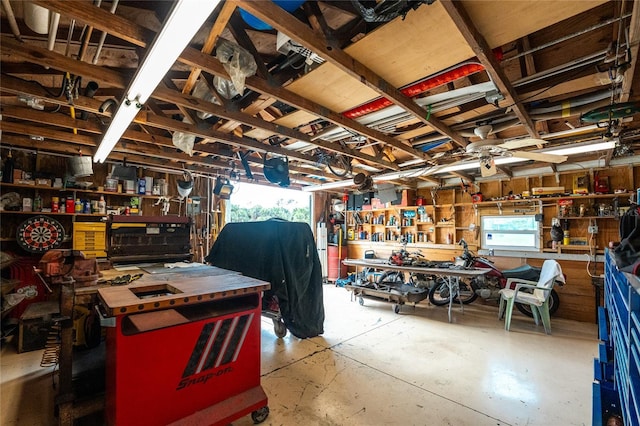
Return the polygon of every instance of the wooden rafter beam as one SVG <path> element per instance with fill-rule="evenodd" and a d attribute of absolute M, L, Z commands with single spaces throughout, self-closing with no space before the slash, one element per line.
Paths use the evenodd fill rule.
<path fill-rule="evenodd" d="M 475 180 L 473 177 L 465 173 L 458 171 L 452 171 L 451 174 L 469 182 L 474 182 Z"/>
<path fill-rule="evenodd" d="M 333 40 L 333 33 L 331 29 L 327 23 L 323 15 L 317 2 L 305 2 L 303 5 L 305 11 L 309 22 L 314 31 L 320 36 L 323 37 L 326 42 L 330 43 L 330 45 L 335 45 L 335 40 Z"/>
<path fill-rule="evenodd" d="M 96 6 L 89 2 L 83 2 L 80 8 L 78 2 L 59 0 L 34 0 L 33 3 L 55 12 L 59 13 L 64 16 L 68 16 L 86 24 L 94 27 L 94 30 L 100 30 L 137 46 L 142 47 L 147 47 L 153 40 L 155 36 L 154 32 L 140 25 L 134 24 L 127 19 L 111 13 L 107 10 Z"/>
<path fill-rule="evenodd" d="M 447 12 L 467 43 L 472 49 L 491 77 L 496 86 L 505 97 L 507 101 L 512 107 L 514 112 L 528 133 L 533 138 L 539 138 L 540 136 L 536 129 L 534 124 L 530 117 L 524 108 L 520 103 L 518 95 L 495 57 L 492 50 L 482 34 L 478 30 L 470 17 L 466 11 L 462 2 L 453 0 L 441 0 L 440 3 Z"/>
<path fill-rule="evenodd" d="M 255 58 L 257 67 L 257 75 L 267 80 L 270 80 L 270 74 L 263 61 L 258 51 L 246 31 L 246 25 L 244 21 L 237 10 L 230 19 L 229 22 L 229 29 L 238 44 L 245 49 Z M 226 4 L 231 4 L 230 2 Z"/>
<path fill-rule="evenodd" d="M 280 86 L 274 86 L 265 80 L 255 76 L 249 76 L 245 81 L 246 86 L 254 90 L 272 97 L 284 103 L 317 116 L 322 117 L 335 124 L 381 142 L 399 150 L 427 160 L 428 156 L 412 148 L 399 140 L 347 118 L 342 115 L 292 92 Z M 205 56 L 196 50 L 187 48 L 178 60 L 187 64 L 198 64 L 209 73 L 222 76 L 228 79 L 228 75 L 218 60 L 210 56 Z M 382 161 L 381 165 L 397 170 L 397 165 Z M 314 141 L 315 145 L 319 141 Z"/>
<path fill-rule="evenodd" d="M 337 46 L 327 45 L 326 40 L 317 36 L 312 29 L 273 3 L 261 1 L 237 0 L 237 5 L 265 22 L 308 48 L 336 66 L 343 71 L 360 82 L 409 112 L 422 122 L 432 127 L 442 134 L 450 138 L 461 146 L 466 146 L 466 140 L 434 117 L 427 118 L 427 111 L 422 108 L 387 81 L 363 64 L 347 54 Z M 423 153 L 412 154 L 419 158 L 424 158 Z"/>
<path fill-rule="evenodd" d="M 496 169 L 500 172 L 505 175 L 510 179 L 513 177 L 513 173 L 511 169 L 509 167 L 505 166 L 496 166 Z"/>
<path fill-rule="evenodd" d="M 296 130 L 265 121 L 259 118 L 223 107 L 180 92 L 162 87 L 158 87 L 152 95 L 153 99 L 212 114 L 226 119 L 233 120 L 280 135 L 302 141 L 367 162 L 371 162 L 385 166 L 390 169 L 397 170 L 399 166 L 364 153 L 322 140 L 311 140 L 310 136 Z M 3 51 L 55 68 L 68 71 L 77 75 L 89 76 L 94 80 L 111 84 L 120 88 L 126 88 L 127 77 L 121 73 L 78 61 L 36 46 L 26 46 L 16 41 L 12 37 L 2 36 L 0 39 L 3 47 Z M 56 103 L 56 101 L 42 89 L 38 90 L 35 84 L 29 84 L 12 76 L 4 76 L 0 81 L 0 87 L 9 91 L 27 93 L 34 90 L 38 91 L 39 96 Z M 208 71 L 210 64 L 216 64 L 216 71 L 227 76 L 226 72 L 218 60 L 209 55 L 205 55 L 194 49 L 190 49 L 210 61 L 200 67 Z M 237 144 L 238 142 L 233 135 L 226 135 L 222 132 L 218 132 L 217 140 Z M 252 148 L 261 143 L 247 138 L 243 138 L 252 145 L 244 148 Z M 75 102 L 76 109 L 84 109 L 83 103 L 78 98 Z M 296 158 L 298 154 L 294 151 L 288 151 L 290 157 Z M 89 98 L 84 98 L 88 102 L 100 106 L 100 101 L 91 102 Z M 181 123 L 173 119 L 177 127 Z M 97 113 L 97 108 L 89 111 Z M 260 81 L 267 85 L 265 79 Z M 172 131 L 178 128 L 166 129 Z M 62 105 L 67 104 L 66 99 Z"/>
<path fill-rule="evenodd" d="M 78 146 L 74 143 L 59 141 L 47 141 L 46 147 L 42 147 L 42 142 L 32 140 L 25 136 L 8 134 L 3 136 L 3 145 L 22 148 L 55 153 L 72 155 L 78 153 Z M 179 170 L 183 170 L 185 163 L 178 161 L 174 161 L 167 159 L 163 159 L 152 157 L 137 153 L 132 153 L 114 152 L 109 160 L 122 161 L 126 160 L 129 163 L 136 163 L 143 164 L 147 166 Z M 218 172 L 218 169 L 206 166 L 201 163 L 195 162 L 189 165 L 189 169 L 196 172 L 207 174 L 214 174 Z"/>
<path fill-rule="evenodd" d="M 6 131 L 23 132 L 40 136 L 46 136 L 47 129 L 35 125 L 43 124 L 52 128 L 77 129 L 81 131 L 97 137 L 103 133 L 101 127 L 92 121 L 77 120 L 63 114 L 53 114 L 34 110 L 30 108 L 9 106 L 1 106 L 0 111 L 4 117 L 18 119 L 35 124 L 25 127 L 16 127 L 19 123 L 7 121 L 0 122 L 0 127 Z M 122 139 L 124 143 L 141 143 L 169 149 L 176 152 L 176 148 L 170 138 L 127 129 Z M 222 156 L 216 146 L 211 144 L 195 144 L 194 152 L 209 155 Z M 167 123 L 172 119 L 153 115 L 152 117 L 157 117 L 156 121 L 138 121 L 156 129 L 166 129 Z M 311 173 L 331 180 L 332 175 L 306 168 L 290 166 L 290 170 L 302 173 Z M 272 151 L 266 146 L 258 152 L 276 152 L 281 155 L 285 155 L 289 152 L 277 146 Z M 77 138 L 77 143 L 91 145 L 94 136 L 89 139 Z M 221 167 L 228 166 L 228 161 L 209 163 Z M 307 155 L 306 160 L 309 164 L 315 164 L 315 159 Z M 256 165 L 261 166 L 262 160 L 253 161 Z M 256 169 L 256 173 L 261 174 L 261 169 Z M 57 138 L 62 134 L 55 133 Z M 226 157 L 234 161 L 234 157 Z M 140 117 L 146 114 L 141 112 Z M 191 126 L 187 124 L 182 125 Z"/>
<path fill-rule="evenodd" d="M 271 96 L 283 102 L 316 115 L 323 117 L 343 127 L 385 143 L 419 158 L 429 159 L 427 155 L 416 150 L 396 139 L 376 130 L 372 129 L 301 97 L 278 86 L 272 86 L 271 82 L 254 76 L 247 79 L 246 84 L 251 89 Z M 99 29 L 104 30 L 114 36 L 130 42 L 140 47 L 146 47 L 152 36 L 146 29 L 135 23 L 119 18 L 113 27 L 106 28 L 105 22 L 113 15 L 95 6 L 88 4 L 81 8 L 72 7 L 68 2 L 57 0 L 42 0 L 42 6 L 80 20 Z M 212 74 L 228 79 L 228 74 L 220 62 L 212 56 L 191 48 L 186 48 L 178 60 L 187 65 L 204 70 Z M 109 72 L 103 67 L 94 66 L 95 70 L 79 70 L 73 73 L 98 81 L 106 81 L 121 87 L 125 87 L 129 79 L 116 72 Z M 51 59 L 51 52 L 45 49 L 41 49 L 34 55 L 18 55 L 29 61 L 40 64 Z M 73 59 L 58 55 L 58 66 L 47 63 L 48 65 L 61 70 L 71 72 L 75 65 Z M 23 49 L 25 45 L 17 42 L 9 44 L 10 37 L 2 36 L 1 43 L 3 48 L 17 50 Z M 387 162 L 381 163 L 390 169 L 397 170 L 397 166 Z"/>
<path fill-rule="evenodd" d="M 170 139 L 153 137 L 146 140 L 143 133 L 129 130 L 123 135 L 125 140 L 113 149 L 117 152 L 132 155 L 136 154 L 154 159 L 160 159 L 178 161 L 183 164 L 206 166 L 216 168 L 212 172 L 229 169 L 229 162 L 214 159 L 210 157 L 192 156 L 177 151 Z M 43 123 L 47 126 L 35 126 L 24 123 L 1 121 L 0 126 L 4 133 L 23 135 L 35 135 L 45 138 L 46 142 L 38 145 L 40 149 L 56 150 L 51 141 L 74 143 L 76 154 L 78 150 L 78 145 L 86 147 L 91 154 L 98 145 L 98 137 L 91 135 L 78 135 L 62 130 L 55 130 L 54 126 L 61 123 Z M 307 168 L 290 167 L 291 172 L 306 174 L 311 173 Z M 253 175 L 263 175 L 263 167 L 250 167 Z M 308 178 L 309 182 L 314 184 L 324 182 L 316 179 Z M 308 179 L 303 176 L 295 174 L 296 179 Z M 324 176 L 322 172 L 314 173 L 314 175 Z M 260 162 L 254 161 L 254 163 L 260 164 Z M 47 116 L 52 114 L 43 113 Z M 29 140 L 29 136 L 24 136 Z M 152 144 L 152 140 L 157 143 Z"/>
<path fill-rule="evenodd" d="M 268 81 L 255 76 L 246 79 L 246 86 L 253 90 L 273 97 L 289 105 L 326 119 L 340 126 L 384 143 L 418 158 L 429 159 L 428 155 L 416 150 L 404 143 L 375 129 L 371 129 L 353 120 L 348 119 L 341 115 L 291 92 L 279 86 L 274 86 Z M 64 14 L 93 26 L 97 29 L 107 31 L 110 35 L 127 41 L 139 47 L 146 47 L 155 35 L 136 23 L 113 15 L 91 4 L 87 4 L 82 8 L 77 8 L 73 3 L 59 0 L 38 0 L 39 4 L 51 10 Z M 198 67 L 212 74 L 228 79 L 228 74 L 220 62 L 215 58 L 188 46 L 177 61 L 193 67 Z M 129 78 L 123 80 L 122 75 L 102 67 L 95 67 L 95 71 L 87 75 L 77 71 L 75 74 L 98 81 L 105 81 L 125 88 Z M 36 55 L 17 55 L 28 61 L 39 64 L 50 59 L 50 52 L 45 49 L 41 49 Z M 73 59 L 58 55 L 66 60 L 58 58 L 59 66 L 49 65 L 64 71 L 70 71 L 70 67 L 74 67 Z M 9 44 L 10 37 L 3 36 L 0 40 L 3 48 L 17 50 L 24 48 L 25 44 L 15 43 Z M 398 166 L 383 163 L 387 167 L 397 171 Z M 110 19 L 114 19 L 113 27 L 104 23 Z"/>
<path fill-rule="evenodd" d="M 217 17 L 215 22 L 210 31 L 201 50 L 204 54 L 211 54 L 215 46 L 217 40 L 224 30 L 235 9 L 235 5 L 229 2 L 225 2 L 222 7 Z M 197 67 L 194 67 L 191 72 L 181 92 L 189 95 L 201 73 L 201 69 Z"/>

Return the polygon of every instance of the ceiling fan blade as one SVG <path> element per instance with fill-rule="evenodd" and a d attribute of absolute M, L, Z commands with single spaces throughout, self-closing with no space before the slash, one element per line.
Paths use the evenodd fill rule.
<path fill-rule="evenodd" d="M 540 139 L 532 138 L 524 138 L 522 139 L 518 139 L 505 141 L 498 146 L 505 149 L 518 149 L 526 147 L 540 145 L 548 143 L 548 141 Z"/>
<path fill-rule="evenodd" d="M 536 161 L 552 163 L 561 163 L 567 161 L 568 157 L 564 155 L 560 155 L 540 153 L 529 152 L 523 151 L 513 151 L 512 154 L 513 157 L 522 158 L 528 159 Z"/>

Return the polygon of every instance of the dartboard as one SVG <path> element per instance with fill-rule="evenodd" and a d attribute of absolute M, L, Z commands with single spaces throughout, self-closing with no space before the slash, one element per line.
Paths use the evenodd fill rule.
<path fill-rule="evenodd" d="M 28 219 L 21 224 L 17 230 L 17 241 L 22 248 L 33 253 L 41 253 L 57 247 L 61 244 L 65 234 L 64 227 L 56 220 L 46 216 L 40 215 Z"/>

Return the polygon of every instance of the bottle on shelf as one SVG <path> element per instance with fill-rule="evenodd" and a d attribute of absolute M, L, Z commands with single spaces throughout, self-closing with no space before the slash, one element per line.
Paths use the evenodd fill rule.
<path fill-rule="evenodd" d="M 59 197 L 53 196 L 51 199 L 51 209 L 52 213 L 58 213 L 60 209 L 58 208 L 60 207 L 59 202 Z"/>
<path fill-rule="evenodd" d="M 141 195 L 145 195 L 146 193 L 146 181 L 144 177 L 142 177 L 138 179 L 138 194 Z"/>
<path fill-rule="evenodd" d="M 3 171 L 2 178 L 2 182 L 5 183 L 13 183 L 14 161 L 12 155 L 11 150 L 9 150 L 8 155 L 5 161 Z"/>
<path fill-rule="evenodd" d="M 33 211 L 36 212 L 41 212 L 42 210 L 42 198 L 39 193 L 36 192 L 36 194 L 33 201 Z"/>
<path fill-rule="evenodd" d="M 106 203 L 104 198 L 101 194 L 100 199 L 98 202 L 98 212 L 101 214 L 106 214 Z"/>
<path fill-rule="evenodd" d="M 82 201 L 79 199 L 81 198 L 77 198 L 75 202 L 74 209 L 75 213 L 82 213 L 84 207 Z"/>
<path fill-rule="evenodd" d="M 74 197 L 68 196 L 66 200 L 66 213 L 74 213 L 75 209 L 75 204 L 73 198 Z"/>

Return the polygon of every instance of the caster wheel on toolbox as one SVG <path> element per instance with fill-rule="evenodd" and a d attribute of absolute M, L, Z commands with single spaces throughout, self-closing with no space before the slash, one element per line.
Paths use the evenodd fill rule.
<path fill-rule="evenodd" d="M 280 320 L 273 319 L 274 328 L 274 332 L 278 338 L 283 338 L 285 337 L 287 333 L 287 329 L 284 323 Z"/>
<path fill-rule="evenodd" d="M 261 423 L 265 421 L 269 414 L 269 410 L 268 406 L 265 406 L 251 413 L 251 417 L 254 423 L 257 424 Z"/>
<path fill-rule="evenodd" d="M 358 303 L 362 306 L 364 305 L 364 299 L 363 297 L 359 297 Z"/>
<path fill-rule="evenodd" d="M 400 312 L 400 305 L 397 305 L 397 304 L 393 306 L 393 309 L 394 313 L 399 314 Z"/>

